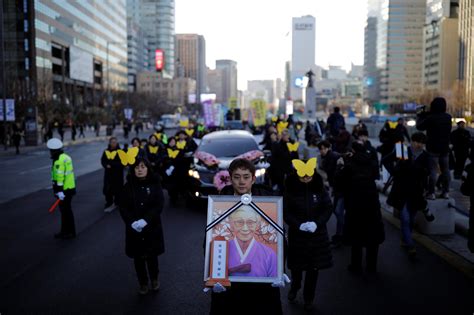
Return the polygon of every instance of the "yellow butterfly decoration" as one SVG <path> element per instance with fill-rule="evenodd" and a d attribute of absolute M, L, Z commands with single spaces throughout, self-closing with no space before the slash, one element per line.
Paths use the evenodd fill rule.
<path fill-rule="evenodd" d="M 289 142 L 287 142 L 287 146 L 289 150 L 289 152 L 295 152 L 297 151 L 299 146 L 299 142 L 296 142 L 293 144 Z"/>
<path fill-rule="evenodd" d="M 275 116 L 274 115 L 271 119 L 272 122 L 276 122 L 278 119 L 279 118 Z"/>
<path fill-rule="evenodd" d="M 180 124 L 179 122 L 180 127 L 188 127 L 189 123 L 189 120 L 180 120 Z"/>
<path fill-rule="evenodd" d="M 154 136 L 159 140 L 163 139 L 162 138 L 162 133 L 154 133 Z"/>
<path fill-rule="evenodd" d="M 390 121 L 388 122 L 390 129 L 395 129 L 398 124 L 398 122 L 394 121 L 396 122 L 392 121 Z"/>
<path fill-rule="evenodd" d="M 105 150 L 105 153 L 108 160 L 112 160 L 115 159 L 116 155 L 117 155 L 117 151 L 113 151 Z"/>
<path fill-rule="evenodd" d="M 156 154 L 158 151 L 159 147 L 158 146 L 152 147 L 154 146 L 148 146 L 149 152 L 152 154 Z"/>
<path fill-rule="evenodd" d="M 194 131 L 194 129 L 185 129 L 186 134 L 191 137 L 193 135 Z"/>
<path fill-rule="evenodd" d="M 138 147 L 134 147 L 129 149 L 128 148 L 127 152 L 120 150 L 117 151 L 120 158 L 121 162 L 124 166 L 131 165 L 133 165 L 135 162 L 137 154 L 138 156 L 139 149 Z"/>
<path fill-rule="evenodd" d="M 288 122 L 279 122 L 277 125 L 277 130 L 279 134 L 281 134 L 283 130 L 287 128 L 288 124 Z"/>
<path fill-rule="evenodd" d="M 173 150 L 169 148 L 167 149 L 168 155 L 169 157 L 174 159 L 175 158 L 176 158 L 180 151 L 178 150 Z"/>
<path fill-rule="evenodd" d="M 176 144 L 177 148 L 180 149 L 184 149 L 186 145 L 186 141 L 182 140 L 180 142 L 179 140 Z"/>
<path fill-rule="evenodd" d="M 301 177 L 309 176 L 313 176 L 314 174 L 317 163 L 317 159 L 315 158 L 310 158 L 306 163 L 300 160 L 296 159 L 292 160 L 292 164 L 297 171 L 298 176 Z"/>

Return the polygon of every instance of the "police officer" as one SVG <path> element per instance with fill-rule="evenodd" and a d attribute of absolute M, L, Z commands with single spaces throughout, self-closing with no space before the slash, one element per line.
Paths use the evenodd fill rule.
<path fill-rule="evenodd" d="M 47 141 L 47 146 L 50 151 L 50 156 L 53 161 L 51 174 L 53 183 L 53 190 L 56 197 L 61 200 L 59 206 L 61 213 L 61 231 L 53 236 L 56 238 L 63 239 L 70 239 L 75 238 L 76 234 L 74 218 L 71 206 L 72 197 L 75 195 L 76 191 L 72 160 L 68 155 L 63 152 L 63 145 L 62 141 L 56 138 L 53 138 Z"/>

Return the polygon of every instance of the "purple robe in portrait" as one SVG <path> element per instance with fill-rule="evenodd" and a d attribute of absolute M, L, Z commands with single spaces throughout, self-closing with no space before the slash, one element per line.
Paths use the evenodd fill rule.
<path fill-rule="evenodd" d="M 277 260 L 276 253 L 269 247 L 253 239 L 247 249 L 246 253 L 243 254 L 238 244 L 237 238 L 229 241 L 229 264 L 228 262 L 229 269 L 234 268 L 241 265 L 250 264 L 250 272 L 235 272 L 228 275 L 230 276 L 257 277 L 277 277 Z"/>

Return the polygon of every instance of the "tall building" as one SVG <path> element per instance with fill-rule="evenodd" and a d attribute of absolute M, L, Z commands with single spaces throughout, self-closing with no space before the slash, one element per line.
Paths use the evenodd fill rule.
<path fill-rule="evenodd" d="M 237 62 L 232 60 L 216 60 L 216 70 L 222 70 L 222 98 L 221 102 L 226 103 L 228 102 L 229 98 L 237 98 L 238 94 L 237 83 Z"/>
<path fill-rule="evenodd" d="M 227 99 L 225 99 L 224 94 L 224 73 L 223 69 L 211 69 L 207 68 L 207 83 L 208 85 L 207 92 L 216 94 L 216 100 L 214 100 L 218 103 L 223 103 L 227 102 Z"/>
<path fill-rule="evenodd" d="M 204 36 L 193 34 L 176 34 L 176 59 L 177 63 L 182 69 L 181 75 L 185 77 L 194 79 L 196 82 L 196 98 L 199 102 L 199 96 L 206 91 L 206 79 L 207 75 L 206 58 L 206 49 Z"/>
<path fill-rule="evenodd" d="M 125 0 L 109 1 L 62 1 L 30 0 L 20 1 L 8 0 L 3 2 L 5 15 L 4 21 L 6 44 L 6 70 L 9 76 L 8 84 L 6 85 L 7 97 L 22 99 L 30 98 L 42 104 L 51 101 L 72 107 L 75 113 L 80 107 L 103 105 L 110 102 L 105 96 L 107 91 L 124 91 L 127 87 L 127 26 Z"/>
<path fill-rule="evenodd" d="M 474 0 L 460 0 L 459 13 L 459 37 L 460 41 L 459 62 L 459 80 L 462 81 L 465 91 L 465 102 L 467 105 L 466 111 L 472 114 L 472 105 L 474 101 L 474 43 L 473 39 L 474 29 L 474 25 L 472 22 L 474 18 L 474 13 L 473 9 L 474 5 Z"/>
<path fill-rule="evenodd" d="M 377 27 L 377 66 L 380 71 L 380 101 L 389 105 L 402 104 L 414 98 L 420 94 L 422 89 L 423 45 L 423 27 L 425 23 L 426 13 L 426 0 L 383 0 L 381 4 L 381 18 L 378 22 Z"/>
<path fill-rule="evenodd" d="M 138 22 L 148 42 L 149 48 L 149 65 L 153 71 L 155 63 L 155 53 L 158 48 L 164 51 L 164 68 L 165 76 L 173 77 L 175 72 L 175 0 L 127 0 L 127 14 Z"/>
<path fill-rule="evenodd" d="M 314 69 L 315 61 L 315 54 L 316 22 L 313 16 L 308 15 L 301 17 L 296 17 L 292 19 L 292 48 L 291 71 L 291 82 L 290 97 L 294 100 L 301 100 L 303 91 L 303 79 L 305 75 L 310 69 Z"/>
<path fill-rule="evenodd" d="M 161 99 L 165 100 L 177 106 L 183 106 L 188 103 L 189 95 L 194 93 L 196 89 L 196 80 L 189 78 L 163 78 L 161 74 L 154 71 L 143 71 L 137 74 L 137 91 L 143 93 L 149 93 L 157 96 Z"/>
<path fill-rule="evenodd" d="M 133 18 L 130 15 L 127 19 L 127 37 L 128 59 L 128 83 L 129 91 L 137 91 L 137 74 L 142 71 L 146 71 L 150 69 L 149 58 L 149 54 L 150 52 L 147 39 L 140 26 Z"/>
<path fill-rule="evenodd" d="M 437 91 L 440 93 L 445 94 L 453 88 L 458 77 L 459 40 L 458 35 L 458 13 L 459 5 L 458 0 L 428 0 L 426 22 L 424 30 L 424 44 L 423 85 L 424 89 Z"/>
<path fill-rule="evenodd" d="M 372 104 L 379 99 L 379 79 L 377 65 L 377 23 L 378 25 L 377 17 L 373 16 L 368 16 L 367 21 L 364 32 L 364 97 L 368 102 Z"/>
<path fill-rule="evenodd" d="M 275 95 L 274 86 L 274 80 L 248 80 L 247 83 L 247 89 L 248 95 L 252 101 L 252 99 L 260 99 L 264 100 L 268 105 L 274 102 Z"/>

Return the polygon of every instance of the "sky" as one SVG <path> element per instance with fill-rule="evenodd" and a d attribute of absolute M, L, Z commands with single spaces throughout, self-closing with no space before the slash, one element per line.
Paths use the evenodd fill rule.
<path fill-rule="evenodd" d="M 238 62 L 238 89 L 246 90 L 248 80 L 270 80 L 284 77 L 285 62 L 291 60 L 291 18 L 312 14 L 316 19 L 316 64 L 326 68 L 330 65 L 341 66 L 349 71 L 351 63 L 362 65 L 364 50 L 364 32 L 367 10 L 367 0 L 175 0 L 175 29 L 177 34 L 186 33 L 196 33 L 204 36 L 206 41 L 206 62 L 208 67 L 215 69 L 215 59 L 232 59 Z"/>

